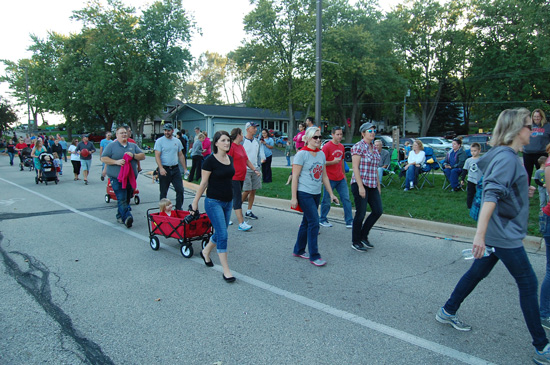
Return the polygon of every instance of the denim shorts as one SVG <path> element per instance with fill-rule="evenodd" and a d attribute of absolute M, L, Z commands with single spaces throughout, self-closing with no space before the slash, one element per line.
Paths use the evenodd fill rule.
<path fill-rule="evenodd" d="M 540 210 L 539 215 L 539 229 L 543 236 L 550 236 L 550 216 L 548 216 Z"/>

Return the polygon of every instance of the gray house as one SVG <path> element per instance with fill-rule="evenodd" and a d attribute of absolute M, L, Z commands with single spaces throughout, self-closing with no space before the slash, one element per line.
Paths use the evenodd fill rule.
<path fill-rule="evenodd" d="M 188 135 L 193 136 L 194 134 L 193 129 L 198 126 L 202 130 L 206 131 L 211 138 L 215 132 L 219 130 L 224 130 L 228 132 L 237 127 L 243 129 L 247 122 L 255 122 L 259 124 L 261 128 L 280 131 L 285 134 L 289 135 L 289 119 L 286 112 L 282 112 L 278 113 L 265 109 L 231 106 L 195 104 L 188 103 L 175 106 L 172 112 L 165 122 L 172 122 L 177 129 L 185 129 Z M 295 119 L 298 120 L 302 117 L 301 113 L 295 113 Z M 157 128 L 161 131 L 161 125 Z"/>

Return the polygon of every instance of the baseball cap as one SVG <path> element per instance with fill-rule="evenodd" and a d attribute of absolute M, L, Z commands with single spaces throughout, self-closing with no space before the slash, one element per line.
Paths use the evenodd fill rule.
<path fill-rule="evenodd" d="M 87 137 L 85 138 L 90 137 L 88 136 L 90 135 L 85 133 L 81 135 L 81 138 Z"/>
<path fill-rule="evenodd" d="M 247 123 L 246 124 L 245 129 L 248 129 L 250 127 L 257 127 L 260 126 L 256 123 L 254 122 L 249 122 Z"/>
<path fill-rule="evenodd" d="M 360 130 L 361 133 L 369 129 L 376 129 L 375 125 L 374 124 L 370 122 L 366 122 L 361 125 L 359 130 Z"/>
<path fill-rule="evenodd" d="M 171 123 L 165 123 L 163 129 L 166 130 L 173 130 L 173 127 Z"/>

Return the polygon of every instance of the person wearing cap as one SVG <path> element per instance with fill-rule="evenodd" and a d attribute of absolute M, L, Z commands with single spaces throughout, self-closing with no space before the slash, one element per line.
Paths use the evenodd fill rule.
<path fill-rule="evenodd" d="M 462 139 L 457 138 L 452 141 L 452 148 L 447 154 L 443 164 L 443 171 L 447 179 L 450 183 L 453 191 L 459 191 L 461 190 L 459 181 L 459 177 L 461 173 L 467 157 L 466 153 L 462 147 Z"/>
<path fill-rule="evenodd" d="M 179 139 L 173 136 L 173 127 L 171 123 L 166 123 L 163 128 L 164 130 L 164 136 L 156 140 L 154 147 L 155 157 L 159 172 L 159 178 L 160 200 L 167 197 L 167 193 L 171 183 L 176 193 L 176 210 L 182 210 L 184 198 L 184 193 L 183 182 L 178 162 L 180 162 L 184 168 L 184 173 L 188 173 L 185 163 L 182 151 L 183 147 Z"/>
<path fill-rule="evenodd" d="M 117 199 L 117 209 L 116 218 L 119 223 L 124 223 L 128 229 L 132 226 L 134 220 L 131 213 L 130 202 L 133 196 L 134 190 L 136 185 L 135 181 L 138 173 L 138 161 L 145 159 L 145 155 L 137 145 L 128 141 L 128 134 L 127 129 L 123 126 L 119 126 L 116 131 L 116 140 L 106 145 L 102 152 L 101 160 L 106 166 L 106 171 Z"/>
<path fill-rule="evenodd" d="M 248 200 L 248 208 L 245 217 L 249 219 L 258 219 L 258 217 L 252 213 L 252 209 L 256 193 L 256 191 L 262 187 L 261 178 L 256 173 L 260 167 L 261 161 L 265 160 L 265 156 L 259 142 L 255 137 L 259 125 L 254 122 L 248 122 L 245 127 L 246 131 L 246 135 L 243 141 L 243 146 L 249 159 L 254 167 L 254 170 L 247 166 L 247 171 L 243 187 L 242 201 Z"/>
<path fill-rule="evenodd" d="M 352 248 L 362 252 L 375 247 L 368 241 L 368 236 L 371 229 L 383 213 L 380 181 L 378 177 L 378 167 L 380 160 L 380 154 L 373 144 L 376 132 L 374 124 L 368 122 L 361 125 L 360 130 L 362 139 L 351 148 L 352 162 L 352 168 L 353 172 L 351 182 L 351 190 L 354 197 L 356 212 L 353 222 L 352 229 Z M 365 221 L 367 205 L 370 205 L 371 212 Z"/>
<path fill-rule="evenodd" d="M 81 167 L 83 172 L 85 185 L 88 185 L 88 179 L 87 181 L 88 176 L 91 166 L 92 159 L 92 155 L 96 150 L 94 146 L 93 142 L 89 141 L 88 134 L 83 134 L 81 142 L 79 142 L 76 148 L 76 152 L 80 157 Z M 81 151 L 85 149 L 90 153 L 86 156 L 81 156 Z"/>

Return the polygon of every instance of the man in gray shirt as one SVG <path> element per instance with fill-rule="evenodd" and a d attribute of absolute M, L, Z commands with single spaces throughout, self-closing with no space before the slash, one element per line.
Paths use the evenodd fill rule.
<path fill-rule="evenodd" d="M 160 199 L 166 198 L 170 184 L 172 184 L 176 192 L 176 210 L 182 210 L 184 194 L 183 182 L 178 162 L 184 167 L 184 174 L 188 174 L 184 156 L 182 152 L 183 147 L 179 139 L 173 136 L 173 125 L 167 122 L 164 126 L 164 136 L 156 140 L 154 147 L 155 158 L 159 171 Z"/>
<path fill-rule="evenodd" d="M 135 183 L 135 177 L 137 177 L 137 161 L 144 160 L 146 156 L 135 143 L 128 142 L 128 132 L 124 126 L 119 126 L 116 132 L 116 140 L 108 144 L 103 150 L 101 157 L 101 161 L 106 164 L 106 171 L 117 199 L 117 211 L 116 218 L 119 223 L 124 223 L 129 229 L 133 223 L 133 218 L 131 213 L 130 202 L 133 195 Z M 121 175 L 121 169 L 128 163 L 130 163 L 133 174 L 130 173 Z M 118 180 L 120 175 L 122 181 Z M 134 176 L 133 181 L 132 180 L 132 175 Z"/>
<path fill-rule="evenodd" d="M 375 143 L 375 147 L 378 151 L 380 153 L 380 157 L 381 157 L 378 169 L 378 174 L 380 182 L 382 183 L 383 177 L 383 172 L 389 167 L 391 159 L 390 156 L 389 151 L 383 149 L 383 145 L 381 140 L 376 140 Z"/>

